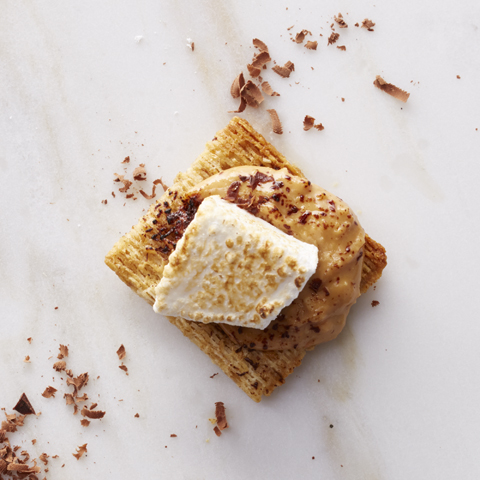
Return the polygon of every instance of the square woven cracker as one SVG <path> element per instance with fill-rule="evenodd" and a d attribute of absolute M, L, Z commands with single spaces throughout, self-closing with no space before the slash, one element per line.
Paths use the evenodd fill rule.
<path fill-rule="evenodd" d="M 286 168 L 294 175 L 303 176 L 302 172 L 295 166 L 291 164 L 245 120 L 235 116 L 223 130 L 219 131 L 211 142 L 207 143 L 205 150 L 185 173 L 178 173 L 173 186 L 157 201 L 153 203 L 149 210 L 132 230 L 120 239 L 106 256 L 105 263 L 134 291 L 152 305 L 155 300 L 155 287 L 161 279 L 166 261 L 152 248 L 150 238 L 144 231 L 154 226 L 152 222 L 155 218 L 155 205 L 171 199 L 174 191 L 180 195 L 207 178 L 229 168 L 247 165 L 269 167 L 277 169 Z M 262 351 L 250 350 L 235 343 L 215 324 L 201 324 L 174 317 L 167 317 L 170 322 L 176 326 L 193 342 L 200 348 L 248 395 L 258 403 L 263 395 L 268 396 L 277 387 L 283 384 L 285 380 L 301 362 L 306 353 L 305 349 L 277 351 Z M 379 279 L 386 264 L 385 249 L 367 235 L 365 248 L 361 287 L 362 294 Z"/>

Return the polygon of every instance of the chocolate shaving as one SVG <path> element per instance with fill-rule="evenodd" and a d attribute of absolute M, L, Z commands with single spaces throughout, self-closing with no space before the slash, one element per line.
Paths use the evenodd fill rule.
<path fill-rule="evenodd" d="M 307 34 L 311 35 L 311 32 L 305 29 L 300 32 L 296 34 L 294 42 L 298 44 L 304 43 L 303 42 Z"/>
<path fill-rule="evenodd" d="M 139 181 L 145 181 L 146 179 L 146 175 L 145 164 L 140 164 L 139 167 L 135 168 L 133 172 L 133 176 L 134 180 Z"/>
<path fill-rule="evenodd" d="M 127 376 L 128 374 L 128 370 L 127 366 L 126 366 L 122 363 L 123 364 L 119 366 L 120 369 L 126 372 Z"/>
<path fill-rule="evenodd" d="M 241 95 L 249 106 L 256 108 L 263 102 L 264 98 L 261 93 L 257 86 L 249 80 L 241 89 Z"/>
<path fill-rule="evenodd" d="M 216 402 L 215 405 L 216 406 L 215 411 L 215 415 L 217 423 L 217 425 L 220 430 L 224 430 L 224 429 L 229 427 L 228 423 L 227 423 L 224 404 L 223 402 Z"/>
<path fill-rule="evenodd" d="M 261 72 L 261 68 L 255 67 L 253 65 L 249 64 L 248 63 L 247 68 L 251 77 L 254 78 L 258 77 L 259 76 Z"/>
<path fill-rule="evenodd" d="M 318 42 L 316 41 L 307 41 L 307 43 L 303 46 L 306 48 L 310 50 L 317 50 Z"/>
<path fill-rule="evenodd" d="M 332 32 L 328 39 L 328 43 L 327 46 L 336 43 L 340 35 L 338 33 L 334 32 Z"/>
<path fill-rule="evenodd" d="M 303 122 L 303 127 L 304 131 L 308 131 L 309 130 L 314 126 L 315 118 L 308 115 L 306 115 Z"/>
<path fill-rule="evenodd" d="M 85 393 L 81 396 L 76 395 L 78 396 L 76 396 L 76 401 L 79 402 L 83 402 L 88 400 L 88 397 L 87 393 Z"/>
<path fill-rule="evenodd" d="M 234 111 L 230 111 L 227 113 L 242 113 L 245 109 L 247 105 L 247 103 L 246 101 L 242 96 L 238 110 Z"/>
<path fill-rule="evenodd" d="M 275 65 L 272 69 L 274 72 L 281 76 L 287 79 L 294 70 L 294 64 L 290 61 L 288 61 L 283 67 L 278 65 Z"/>
<path fill-rule="evenodd" d="M 378 306 L 380 303 L 379 301 L 374 300 L 371 302 L 371 306 L 374 307 Z"/>
<path fill-rule="evenodd" d="M 28 337 L 30 338 L 27 338 L 27 340 L 29 343 L 30 345 L 32 342 L 32 337 Z"/>
<path fill-rule="evenodd" d="M 314 124 L 314 128 L 318 130 L 319 131 L 325 130 L 323 129 L 325 128 L 322 123 L 320 123 L 315 125 Z"/>
<path fill-rule="evenodd" d="M 267 63 L 271 61 L 270 55 L 269 55 L 268 51 L 261 51 L 261 52 L 254 56 L 252 60 L 252 65 L 253 67 L 262 68 Z"/>
<path fill-rule="evenodd" d="M 42 394 L 43 397 L 46 398 L 51 398 L 52 396 L 55 397 L 55 392 L 57 392 L 57 389 L 53 388 L 55 387 L 48 386 Z"/>
<path fill-rule="evenodd" d="M 70 405 L 75 404 L 75 400 L 72 394 L 68 393 L 66 393 L 65 392 L 64 397 L 66 400 L 66 405 Z"/>
<path fill-rule="evenodd" d="M 160 184 L 162 187 L 164 191 L 164 192 L 168 190 L 168 186 L 164 183 L 162 179 L 161 178 L 153 181 L 153 184 L 156 185 Z"/>
<path fill-rule="evenodd" d="M 129 163 L 130 161 L 130 157 L 128 156 L 120 163 Z"/>
<path fill-rule="evenodd" d="M 394 85 L 386 82 L 383 78 L 377 75 L 373 83 L 376 87 L 395 98 L 405 103 L 406 103 L 410 95 L 410 94 L 403 90 L 402 90 Z"/>
<path fill-rule="evenodd" d="M 81 411 L 82 416 L 87 417 L 91 419 L 100 419 L 104 417 L 106 412 L 97 410 L 90 410 L 88 409 L 84 406 Z"/>
<path fill-rule="evenodd" d="M 77 447 L 77 453 L 72 454 L 78 461 L 83 455 L 83 454 L 87 452 L 87 444 L 84 444 L 84 445 Z"/>
<path fill-rule="evenodd" d="M 368 19 L 364 19 L 361 26 L 363 28 L 367 28 L 368 31 L 374 31 L 373 28 L 375 25 L 375 23 Z"/>
<path fill-rule="evenodd" d="M 221 432 L 218 426 L 215 426 L 213 430 L 214 430 L 215 433 L 218 437 L 221 436 L 222 433 Z"/>
<path fill-rule="evenodd" d="M 25 393 L 23 393 L 14 408 L 12 409 L 24 415 L 35 414 L 35 411 L 33 407 L 27 397 Z M 0 441 L 1 443 L 1 438 Z"/>
<path fill-rule="evenodd" d="M 116 173 L 115 172 L 115 177 L 114 181 L 117 182 L 122 182 L 124 186 L 121 188 L 119 188 L 119 191 L 123 193 L 127 192 L 130 187 L 132 184 L 132 182 L 124 178 L 124 175 L 120 175 Z"/>
<path fill-rule="evenodd" d="M 268 54 L 268 48 L 265 43 L 260 40 L 256 38 L 252 40 L 252 42 L 254 46 L 260 50 L 260 52 L 267 52 Z"/>
<path fill-rule="evenodd" d="M 156 187 L 157 186 L 153 185 L 152 189 L 152 193 L 153 194 L 149 195 L 145 192 L 143 190 L 139 190 L 139 192 L 145 199 L 150 200 L 154 198 L 155 198 L 156 194 Z"/>
<path fill-rule="evenodd" d="M 337 46 L 336 48 L 343 51 L 346 51 L 346 46 L 342 46 L 344 45 L 340 46 Z"/>
<path fill-rule="evenodd" d="M 68 348 L 67 346 L 60 344 L 59 348 L 60 352 L 57 357 L 57 358 L 61 360 L 62 359 L 65 357 L 68 357 L 68 352 L 69 354 Z"/>
<path fill-rule="evenodd" d="M 233 98 L 237 98 L 241 96 L 240 95 L 241 90 L 245 84 L 243 73 L 240 73 L 235 79 L 231 87 L 231 94 Z"/>
<path fill-rule="evenodd" d="M 81 422 L 80 422 L 83 427 L 87 427 L 89 426 L 91 422 L 90 421 L 86 419 L 82 419 Z"/>
<path fill-rule="evenodd" d="M 27 363 L 31 363 L 30 358 L 28 355 L 24 358 L 24 362 Z"/>
<path fill-rule="evenodd" d="M 267 81 L 266 81 L 261 84 L 262 91 L 266 94 L 270 96 L 280 96 L 280 94 L 274 91 L 273 90 L 270 85 Z"/>
<path fill-rule="evenodd" d="M 171 438 L 175 438 L 178 436 L 175 434 L 171 434 L 170 436 Z"/>
<path fill-rule="evenodd" d="M 42 453 L 39 457 L 39 459 L 45 464 L 43 465 L 47 465 L 48 464 L 48 460 L 47 460 L 49 457 L 50 456 L 45 453 Z"/>
<path fill-rule="evenodd" d="M 126 354 L 125 348 L 123 344 L 122 344 L 116 352 L 120 360 L 123 360 L 125 358 Z"/>
<path fill-rule="evenodd" d="M 274 133 L 279 134 L 283 134 L 283 128 L 277 113 L 275 109 L 268 109 L 267 112 L 269 113 L 272 123 L 272 129 Z"/>
<path fill-rule="evenodd" d="M 348 28 L 348 26 L 343 18 L 342 14 L 340 13 L 339 12 L 338 16 L 334 16 L 334 17 L 335 22 L 339 25 L 339 28 Z"/>
<path fill-rule="evenodd" d="M 59 372 L 66 369 L 66 362 L 62 360 L 55 363 L 54 362 L 53 368 L 58 372 Z"/>

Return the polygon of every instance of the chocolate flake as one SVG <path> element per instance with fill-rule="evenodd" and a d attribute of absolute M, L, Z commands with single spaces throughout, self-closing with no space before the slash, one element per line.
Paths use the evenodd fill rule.
<path fill-rule="evenodd" d="M 134 416 L 134 418 L 139 418 L 140 417 L 138 413 L 137 412 Z"/>
<path fill-rule="evenodd" d="M 315 118 L 308 115 L 306 115 L 303 122 L 303 127 L 304 131 L 308 131 L 309 130 L 314 126 Z"/>
<path fill-rule="evenodd" d="M 218 373 L 214 373 L 214 374 L 210 376 L 210 378 L 214 378 L 217 374 L 218 376 Z"/>
<path fill-rule="evenodd" d="M 337 46 L 336 48 L 343 51 L 346 51 L 346 46 L 342 45 L 343 46 Z"/>
<path fill-rule="evenodd" d="M 274 133 L 279 134 L 283 134 L 283 128 L 277 113 L 275 109 L 268 109 L 267 112 L 269 113 L 272 123 L 272 129 Z"/>
<path fill-rule="evenodd" d="M 320 124 L 314 125 L 314 128 L 320 131 L 324 130 L 325 127 L 324 127 L 322 123 L 318 123 Z"/>
<path fill-rule="evenodd" d="M 270 55 L 269 55 L 268 51 L 261 51 L 261 52 L 254 56 L 252 60 L 252 65 L 253 67 L 262 68 L 267 63 L 271 61 Z"/>
<path fill-rule="evenodd" d="M 254 78 L 258 77 L 259 76 L 261 72 L 261 68 L 256 67 L 248 63 L 247 68 L 251 77 Z"/>
<path fill-rule="evenodd" d="M 168 190 L 168 186 L 164 183 L 162 179 L 161 178 L 153 181 L 153 184 L 156 185 L 160 184 L 165 192 Z"/>
<path fill-rule="evenodd" d="M 294 70 L 294 65 L 291 61 L 287 61 L 284 66 L 275 65 L 272 69 L 274 72 L 281 76 L 287 79 Z"/>
<path fill-rule="evenodd" d="M 303 29 L 302 31 L 296 34 L 294 42 L 298 44 L 304 43 L 303 42 L 307 34 L 312 35 L 310 31 Z"/>
<path fill-rule="evenodd" d="M 123 344 L 122 344 L 116 352 L 119 358 L 119 360 L 123 360 L 125 358 L 126 354 L 125 348 Z"/>
<path fill-rule="evenodd" d="M 27 338 L 27 340 L 29 343 L 30 345 L 32 342 L 32 337 L 28 337 L 30 338 Z"/>
<path fill-rule="evenodd" d="M 53 368 L 58 372 L 59 372 L 66 369 L 66 362 L 62 360 L 55 363 L 54 362 Z"/>
<path fill-rule="evenodd" d="M 87 406 L 84 406 L 81 411 L 82 416 L 87 417 L 91 419 L 100 419 L 104 417 L 106 412 L 97 410 L 90 410 L 85 407 Z"/>
<path fill-rule="evenodd" d="M 31 357 L 27 355 L 24 359 L 24 362 L 27 363 L 31 363 L 30 358 Z"/>
<path fill-rule="evenodd" d="M 134 180 L 139 181 L 146 181 L 146 175 L 145 164 L 140 164 L 139 167 L 135 168 L 133 172 L 133 176 Z"/>
<path fill-rule="evenodd" d="M 48 460 L 47 460 L 49 457 L 50 456 L 45 453 L 42 453 L 39 457 L 39 459 L 45 464 L 43 465 L 47 465 L 48 464 Z"/>
<path fill-rule="evenodd" d="M 84 445 L 77 447 L 77 453 L 72 454 L 78 461 L 83 455 L 83 454 L 87 452 L 87 444 L 84 444 Z"/>
<path fill-rule="evenodd" d="M 83 427 L 87 427 L 89 426 L 91 422 L 90 421 L 86 419 L 82 419 L 81 422 L 80 422 Z"/>
<path fill-rule="evenodd" d="M 260 50 L 260 52 L 267 52 L 268 54 L 268 48 L 265 43 L 258 39 L 258 38 L 254 38 L 252 42 L 254 46 Z"/>
<path fill-rule="evenodd" d="M 240 73 L 235 79 L 231 87 L 231 94 L 233 98 L 237 98 L 240 97 L 241 90 L 245 84 L 243 73 Z"/>
<path fill-rule="evenodd" d="M 127 192 L 130 187 L 132 184 L 132 182 L 124 178 L 124 175 L 120 175 L 116 173 L 114 174 L 115 176 L 114 181 L 117 182 L 122 182 L 124 186 L 121 188 L 119 188 L 119 191 L 123 193 Z"/>
<path fill-rule="evenodd" d="M 130 161 L 130 157 L 128 156 L 120 163 L 129 163 Z"/>
<path fill-rule="evenodd" d="M 371 306 L 374 307 L 378 306 L 380 303 L 379 301 L 374 300 L 371 302 Z"/>
<path fill-rule="evenodd" d="M 373 28 L 375 25 L 375 23 L 368 19 L 366 19 L 362 21 L 362 23 L 361 27 L 363 28 L 367 28 L 368 31 L 374 31 Z"/>
<path fill-rule="evenodd" d="M 335 23 L 336 22 L 339 26 L 339 28 L 348 28 L 348 26 L 343 18 L 343 16 L 340 12 L 338 15 L 339 16 L 334 16 Z"/>
<path fill-rule="evenodd" d="M 122 363 L 119 367 L 121 370 L 125 371 L 128 376 L 128 370 L 127 366 Z"/>
<path fill-rule="evenodd" d="M 220 430 L 224 430 L 224 429 L 229 427 L 226 417 L 224 403 L 222 402 L 216 402 L 215 405 L 216 406 L 215 411 L 215 415 L 217 423 L 217 425 Z"/>
<path fill-rule="evenodd" d="M 221 432 L 218 426 L 215 426 L 213 430 L 214 430 L 215 433 L 218 437 L 221 436 L 222 433 Z"/>
<path fill-rule="evenodd" d="M 395 98 L 405 103 L 406 103 L 410 95 L 410 94 L 392 84 L 388 83 L 381 77 L 377 75 L 373 83 L 376 87 Z"/>
<path fill-rule="evenodd" d="M 303 46 L 306 48 L 310 50 L 317 50 L 318 42 L 316 41 L 307 41 L 307 43 Z"/>
<path fill-rule="evenodd" d="M 65 392 L 64 397 L 66 400 L 66 405 L 70 405 L 75 404 L 75 400 L 72 394 L 68 393 L 66 393 Z"/>
<path fill-rule="evenodd" d="M 270 85 L 267 81 L 266 81 L 261 84 L 262 91 L 266 94 L 270 96 L 280 96 L 280 94 L 274 91 L 273 90 Z"/>
<path fill-rule="evenodd" d="M 25 393 L 23 393 L 20 398 L 19 400 L 13 409 L 14 410 L 24 415 L 35 414 L 35 411 L 27 397 Z"/>
<path fill-rule="evenodd" d="M 175 434 L 171 434 L 170 436 L 171 438 L 175 438 L 178 436 Z"/>
<path fill-rule="evenodd" d="M 57 391 L 58 390 L 51 386 L 48 386 L 42 394 L 43 397 L 46 398 L 51 398 L 52 396 L 55 397 L 55 394 Z"/>
<path fill-rule="evenodd" d="M 308 286 L 314 293 L 318 293 L 319 290 L 322 284 L 322 280 L 318 278 L 315 278 L 310 281 Z"/>
<path fill-rule="evenodd" d="M 153 185 L 152 189 L 152 193 L 153 194 L 149 195 L 145 192 L 143 190 L 139 190 L 139 192 L 145 199 L 150 200 L 156 197 L 156 185 Z"/>
<path fill-rule="evenodd" d="M 332 32 L 328 39 L 328 43 L 327 46 L 336 43 L 340 35 L 338 33 L 334 32 Z"/>
<path fill-rule="evenodd" d="M 263 102 L 264 98 L 261 93 L 258 87 L 254 83 L 249 80 L 243 87 L 241 90 L 241 95 L 245 100 L 248 105 L 254 108 L 256 108 Z"/>

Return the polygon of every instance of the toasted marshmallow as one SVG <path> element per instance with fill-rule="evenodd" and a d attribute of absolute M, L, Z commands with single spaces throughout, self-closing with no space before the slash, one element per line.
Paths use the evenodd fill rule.
<path fill-rule="evenodd" d="M 281 310 L 292 303 L 316 269 L 318 261 L 318 248 L 284 233 L 275 227 L 215 195 L 204 199 L 195 216 L 169 258 L 169 262 L 165 267 L 162 278 L 155 291 L 156 295 L 154 310 L 159 313 L 205 323 L 223 323 L 238 326 L 263 329 L 278 316 Z"/>

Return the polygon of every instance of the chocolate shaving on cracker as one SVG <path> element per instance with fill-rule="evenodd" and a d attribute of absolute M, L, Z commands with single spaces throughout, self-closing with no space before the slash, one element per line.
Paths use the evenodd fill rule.
<path fill-rule="evenodd" d="M 280 96 L 280 94 L 274 91 L 273 90 L 270 85 L 267 81 L 266 81 L 261 84 L 262 90 L 264 93 L 270 96 Z"/>
<path fill-rule="evenodd" d="M 274 72 L 281 76 L 287 79 L 294 70 L 294 65 L 291 61 L 287 61 L 284 66 L 275 65 L 272 69 Z"/>
<path fill-rule="evenodd" d="M 43 397 L 46 398 L 51 398 L 52 396 L 55 397 L 55 393 L 58 390 L 51 386 L 48 386 L 42 394 Z"/>
<path fill-rule="evenodd" d="M 328 39 L 328 43 L 327 46 L 336 43 L 340 35 L 338 33 L 334 32 L 332 32 Z"/>
<path fill-rule="evenodd" d="M 294 42 L 298 44 L 304 43 L 303 42 L 307 34 L 312 35 L 310 31 L 303 29 L 302 31 L 296 34 Z"/>
<path fill-rule="evenodd" d="M 83 454 L 87 452 L 87 444 L 84 444 L 84 445 L 77 447 L 76 451 L 78 452 L 73 454 L 72 455 L 79 460 L 83 455 Z"/>
<path fill-rule="evenodd" d="M 253 67 L 262 68 L 267 63 L 271 61 L 270 55 L 269 55 L 268 51 L 261 51 L 253 57 L 252 61 L 252 65 Z"/>
<path fill-rule="evenodd" d="M 306 115 L 303 122 L 303 127 L 304 131 L 308 131 L 309 130 L 314 126 L 315 118 L 308 115 Z"/>
<path fill-rule="evenodd" d="M 58 372 L 59 372 L 66 369 L 66 362 L 62 360 L 61 361 L 55 362 L 53 366 L 54 370 L 55 370 Z"/>
<path fill-rule="evenodd" d="M 304 47 L 310 50 L 317 50 L 318 42 L 316 41 L 307 41 Z"/>
<path fill-rule="evenodd" d="M 215 405 L 216 406 L 215 411 L 215 415 L 218 427 L 220 430 L 224 430 L 224 429 L 229 427 L 226 417 L 224 403 L 222 402 L 216 402 Z"/>
<path fill-rule="evenodd" d="M 363 28 L 367 28 L 368 31 L 374 31 L 373 28 L 375 25 L 375 23 L 368 19 L 366 19 L 362 21 L 362 23 L 361 27 Z"/>
<path fill-rule="evenodd" d="M 388 83 L 381 77 L 377 75 L 373 83 L 376 87 L 395 98 L 405 103 L 406 103 L 410 95 L 410 94 L 392 84 Z"/>
<path fill-rule="evenodd" d="M 258 77 L 259 76 L 261 72 L 261 68 L 255 67 L 253 65 L 249 64 L 248 63 L 247 68 L 251 77 L 254 78 Z"/>
<path fill-rule="evenodd" d="M 334 16 L 335 23 L 336 22 L 339 26 L 339 28 L 348 28 L 348 26 L 343 18 L 343 16 L 340 12 L 338 15 L 339 16 Z"/>
<path fill-rule="evenodd" d="M 17 403 L 13 409 L 21 414 L 27 415 L 31 414 L 35 414 L 35 411 L 33 407 L 27 397 L 25 393 L 23 393 Z"/>
<path fill-rule="evenodd" d="M 241 96 L 240 95 L 241 90 L 245 84 L 243 73 L 240 73 L 235 79 L 231 87 L 231 94 L 233 98 L 237 98 Z"/>
<path fill-rule="evenodd" d="M 249 80 L 243 87 L 241 91 L 242 98 L 244 98 L 247 104 L 252 107 L 256 108 L 263 102 L 264 98 L 261 93 L 258 87 L 253 83 Z"/>
<path fill-rule="evenodd" d="M 272 123 L 272 129 L 274 133 L 279 134 L 283 134 L 283 128 L 277 113 L 275 109 L 268 109 L 267 112 L 269 113 Z"/>
<path fill-rule="evenodd" d="M 119 359 L 122 360 L 125 358 L 126 354 L 125 348 L 123 344 L 121 344 L 121 345 L 117 351 L 116 353 L 117 353 Z"/>
<path fill-rule="evenodd" d="M 139 181 L 146 181 L 146 176 L 147 174 L 145 168 L 145 164 L 140 164 L 139 167 L 136 167 L 133 172 L 133 176 L 134 180 Z"/>
<path fill-rule="evenodd" d="M 268 54 L 268 48 L 265 43 L 258 39 L 258 38 L 254 38 L 252 42 L 254 46 L 260 50 L 260 52 L 267 52 Z"/>
<path fill-rule="evenodd" d="M 81 411 L 82 416 L 87 417 L 91 419 L 100 419 L 104 417 L 106 412 L 97 410 L 90 410 L 88 409 L 84 406 Z"/>

